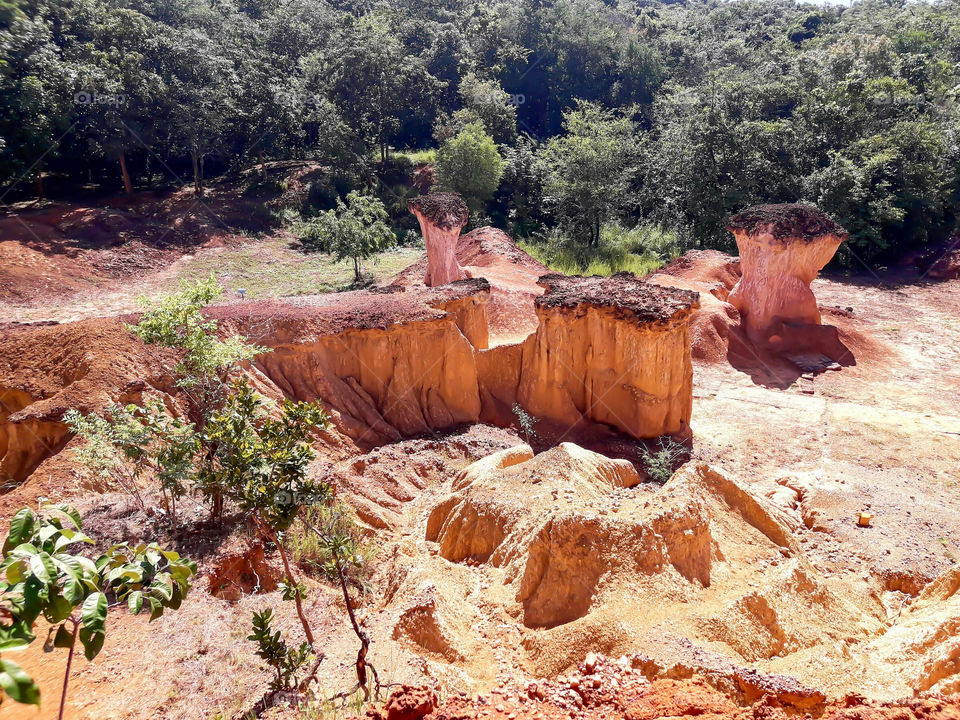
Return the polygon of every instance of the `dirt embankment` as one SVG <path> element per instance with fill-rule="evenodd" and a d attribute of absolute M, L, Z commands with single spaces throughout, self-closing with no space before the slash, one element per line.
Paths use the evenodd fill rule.
<path fill-rule="evenodd" d="M 336 400 L 341 427 L 354 434 L 379 429 L 373 449 L 334 434 L 319 446 L 314 473 L 335 482 L 381 548 L 362 620 L 374 641 L 373 659 L 397 682 L 440 686 L 449 699 L 431 712 L 435 718 L 524 718 L 785 717 L 798 713 L 833 718 L 952 718 L 958 705 L 937 695 L 960 692 L 957 635 L 960 601 L 957 561 L 956 425 L 960 332 L 955 284 L 867 285 L 825 277 L 812 284 L 822 312 L 856 354 L 857 365 L 822 374 L 779 375 L 757 358 L 753 374 L 726 363 L 737 325 L 722 304 L 736 274 L 735 262 L 719 254 L 704 254 L 674 263 L 657 280 L 700 292 L 701 308 L 681 307 L 695 327 L 728 329 L 710 336 L 722 353 L 691 366 L 693 459 L 662 487 L 643 482 L 631 466 L 565 443 L 534 456 L 511 431 L 474 425 L 466 432 L 439 432 L 461 412 L 471 424 L 484 415 L 484 358 L 515 351 L 540 342 L 540 327 L 557 324 L 541 360 L 529 362 L 552 399 L 584 383 L 604 394 L 628 366 L 604 366 L 616 344 L 649 343 L 631 352 L 662 373 L 677 371 L 676 338 L 588 299 L 605 281 L 574 280 L 554 298 L 526 293 L 523 305 L 540 325 L 510 352 L 483 334 L 496 294 L 477 278 L 446 289 L 414 288 L 226 305 L 211 312 L 222 323 L 274 348 L 251 374 L 272 394 Z M 218 596 L 200 593 L 175 616 L 144 627 L 119 619 L 110 663 L 78 664 L 77 688 L 118 688 L 77 711 L 77 717 L 210 717 L 232 698 L 249 708 L 267 685 L 251 648 L 235 641 L 248 632 L 250 611 L 269 604 L 284 612 L 278 593 L 254 594 L 226 553 L 200 581 Z M 68 406 L 97 409 L 107 402 L 169 393 L 162 366 L 114 320 L 50 326 L 9 327 L 0 341 L 0 382 L 6 394 L 6 455 L 22 421 L 54 422 Z M 340 688 L 349 678 L 356 640 L 322 583 L 311 584 L 309 611 L 325 637 L 324 683 Z M 28 479 L 2 499 L 10 509 L 37 491 L 65 500 L 72 473 L 67 452 L 42 459 Z M 566 342 L 593 361 L 566 375 L 555 350 Z M 38 650 L 29 660 L 54 693 L 59 679 Z M 139 644 L 145 642 L 158 654 L 146 687 Z M 118 524 L 135 533 L 142 518 L 118 507 Z M 649 387 L 629 376 L 637 402 L 652 403 Z M 591 670 L 582 663 L 591 652 L 626 658 L 623 662 L 599 659 Z M 36 461 L 14 452 L 9 462 L 20 474 Z M 417 715 L 422 699 L 397 704 L 397 712 Z M 295 617 L 282 616 L 285 632 L 297 633 Z M 863 510 L 874 514 L 869 528 L 856 524 Z M 427 437 L 394 440 L 422 430 Z M 650 324 L 671 326 L 659 314 Z M 93 519 L 112 511 L 94 507 Z"/>

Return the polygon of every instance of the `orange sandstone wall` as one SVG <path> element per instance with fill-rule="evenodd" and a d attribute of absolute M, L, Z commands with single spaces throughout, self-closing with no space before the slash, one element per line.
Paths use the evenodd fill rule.
<path fill-rule="evenodd" d="M 475 421 L 480 415 L 480 400 L 473 346 L 451 318 L 392 325 L 387 329 L 350 330 L 317 338 L 313 342 L 280 344 L 256 360 L 257 366 L 290 397 L 300 400 L 321 400 L 337 411 L 340 428 L 358 442 L 376 444 Z"/>
<path fill-rule="evenodd" d="M 536 308 L 540 324 L 536 333 L 519 345 L 503 346 L 479 353 L 478 363 L 484 420 L 496 423 L 510 422 L 512 404 L 519 403 L 527 412 L 554 425 L 573 427 L 592 422 L 609 425 L 637 438 L 687 432 L 692 408 L 692 366 L 687 315 L 661 323 L 641 324 L 611 308 L 586 305 L 574 308 Z"/>
<path fill-rule="evenodd" d="M 663 323 L 641 324 L 619 316 L 613 308 L 584 307 L 538 309 L 540 324 L 538 331 L 524 343 L 518 402 L 529 412 L 565 424 L 575 424 L 582 418 L 612 426 L 634 437 L 651 437 L 688 430 L 692 406 L 692 367 L 687 317 Z"/>

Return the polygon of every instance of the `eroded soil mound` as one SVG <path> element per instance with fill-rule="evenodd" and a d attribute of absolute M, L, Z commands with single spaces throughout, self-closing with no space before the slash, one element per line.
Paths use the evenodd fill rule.
<path fill-rule="evenodd" d="M 111 403 L 140 403 L 151 397 L 168 398 L 173 389 L 173 380 L 169 372 L 176 360 L 171 353 L 142 345 L 117 319 L 84 321 L 65 325 L 0 326 L 0 481 L 8 490 L 30 477 L 44 461 L 57 455 L 67 443 L 69 432 L 61 417 L 71 408 L 84 412 L 101 411 Z M 41 475 L 48 476 L 53 470 L 47 467 Z"/>

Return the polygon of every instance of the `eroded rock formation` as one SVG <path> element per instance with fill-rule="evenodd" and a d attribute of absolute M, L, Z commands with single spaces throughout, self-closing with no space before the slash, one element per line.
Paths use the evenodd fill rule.
<path fill-rule="evenodd" d="M 502 426 L 516 423 L 513 407 L 517 403 L 559 433 L 593 427 L 612 428 L 637 438 L 687 432 L 692 402 L 692 372 L 686 320 L 698 301 L 695 293 L 651 286 L 626 273 L 610 278 L 586 278 L 545 275 L 540 281 L 546 292 L 535 302 L 539 328 L 521 344 L 500 346 L 487 351 L 487 301 L 490 285 L 482 278 L 458 281 L 436 288 L 391 286 L 375 290 L 271 303 L 241 303 L 212 311 L 229 328 L 250 334 L 273 351 L 256 358 L 255 365 L 289 398 L 322 400 L 333 410 L 339 427 L 358 442 L 374 445 L 481 420 Z"/>
<path fill-rule="evenodd" d="M 249 334 L 273 350 L 258 357 L 254 364 L 288 397 L 303 400 L 323 400 L 335 413 L 335 419 L 341 430 L 361 444 L 375 445 L 478 420 L 480 403 L 474 351 L 487 345 L 486 302 L 490 287 L 484 279 L 462 280 L 436 288 L 384 288 L 270 303 L 245 303 L 213 309 L 222 326 Z"/>
<path fill-rule="evenodd" d="M 409 208 L 418 219 L 427 250 L 428 263 L 425 284 L 431 288 L 466 278 L 457 261 L 456 253 L 457 241 L 461 229 L 466 223 L 468 216 L 468 209 L 462 198 L 457 193 L 435 192 L 415 198 L 409 202 Z"/>
<path fill-rule="evenodd" d="M 510 344 L 520 342 L 536 330 L 538 322 L 534 307 L 534 300 L 545 291 L 537 282 L 540 277 L 551 272 L 548 268 L 520 249 L 506 233 L 494 227 L 481 227 L 459 237 L 456 246 L 456 260 L 467 277 L 483 277 L 490 282 L 489 312 L 491 344 Z M 409 287 L 421 284 L 427 272 L 428 260 L 424 258 L 400 272 L 393 280 L 391 284 Z"/>
<path fill-rule="evenodd" d="M 547 291 L 534 302 L 539 322 L 536 332 L 519 345 L 501 346 L 480 354 L 479 373 L 485 417 L 500 422 L 517 402 L 529 413 L 564 432 L 586 423 L 605 424 L 637 438 L 687 432 L 692 405 L 692 368 L 688 327 L 690 312 L 700 305 L 697 293 L 651 285 L 626 272 L 608 278 L 546 275 L 539 280 Z"/>
<path fill-rule="evenodd" d="M 752 207 L 731 217 L 726 227 L 734 234 L 739 249 L 742 276 L 727 300 L 738 310 L 749 339 L 759 343 L 776 343 L 781 338 L 783 327 L 820 326 L 821 318 L 816 299 L 809 286 L 848 235 L 846 230 L 814 207 L 801 204 L 783 204 Z"/>
<path fill-rule="evenodd" d="M 159 396 L 173 390 L 172 380 L 163 370 L 175 363 L 170 353 L 159 349 L 151 353 L 115 319 L 83 321 L 69 324 L 15 325 L 0 327 L 0 414 L 0 486 L 7 489 L 26 480 L 46 459 L 59 453 L 70 439 L 69 429 L 62 421 L 63 414 L 73 408 L 86 412 L 102 410 L 111 403 L 139 402 L 146 396 Z"/>

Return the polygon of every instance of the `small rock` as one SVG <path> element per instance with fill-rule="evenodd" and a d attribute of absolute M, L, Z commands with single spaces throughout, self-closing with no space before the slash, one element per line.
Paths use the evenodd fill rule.
<path fill-rule="evenodd" d="M 598 662 L 598 658 L 596 654 L 592 652 L 587 654 L 584 664 L 585 668 L 588 673 L 592 673 L 596 667 Z"/>

